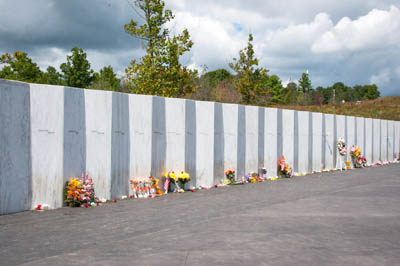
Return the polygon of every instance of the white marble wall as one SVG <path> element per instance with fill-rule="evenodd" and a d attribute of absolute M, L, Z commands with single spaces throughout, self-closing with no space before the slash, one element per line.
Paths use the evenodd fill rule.
<path fill-rule="evenodd" d="M 64 137 L 63 154 L 64 182 L 69 181 L 71 178 L 80 176 L 86 172 L 86 132 L 85 99 L 85 94 L 84 90 L 74 88 L 64 87 Z"/>
<path fill-rule="evenodd" d="M 245 106 L 245 110 L 246 140 L 246 148 L 245 173 L 247 174 L 253 172 L 258 172 L 258 147 L 259 149 L 258 142 L 258 132 L 259 134 L 258 125 L 258 119 L 259 121 L 258 112 L 258 107 L 252 106 Z"/>
<path fill-rule="evenodd" d="M 391 160 L 398 155 L 400 146 L 400 122 L 339 116 L 325 114 L 196 101 L 137 95 L 130 95 L 114 92 L 86 90 L 57 86 L 42 85 L 0 80 L 0 215 L 29 209 L 38 204 L 47 204 L 51 208 L 62 207 L 62 190 L 64 183 L 72 177 L 77 177 L 86 172 L 94 179 L 96 193 L 100 198 L 113 199 L 129 193 L 129 179 L 151 175 L 161 178 L 166 170 L 188 171 L 192 177 L 191 186 L 211 186 L 224 178 L 224 170 L 231 169 L 238 173 L 238 177 L 252 171 L 258 171 L 260 167 L 266 167 L 269 177 L 276 176 L 279 158 L 283 155 L 295 171 L 302 172 L 335 168 L 336 142 L 339 137 L 344 137 L 349 147 L 355 144 L 359 145 L 370 164 L 380 160 Z"/>
<path fill-rule="evenodd" d="M 376 163 L 377 161 L 381 160 L 381 129 L 380 120 L 378 119 L 372 119 L 373 121 L 373 158 L 372 163 Z"/>
<path fill-rule="evenodd" d="M 185 100 L 181 99 L 167 98 L 165 100 L 165 107 L 166 111 L 165 115 L 166 119 L 166 164 L 165 162 L 166 171 L 175 171 L 177 172 L 184 171 L 185 165 Z"/>
<path fill-rule="evenodd" d="M 312 154 L 313 162 L 312 160 L 313 170 L 316 171 L 321 171 L 323 166 L 322 165 L 322 139 L 322 118 L 323 114 L 319 113 L 312 113 Z"/>
<path fill-rule="evenodd" d="M 310 140 L 310 123 L 309 119 L 310 117 L 309 112 L 305 112 L 299 111 L 297 115 L 298 115 L 298 153 L 296 156 L 298 159 L 298 169 L 297 169 L 299 173 L 306 173 L 310 171 L 310 164 L 312 164 L 312 154 L 310 154 L 312 151 Z"/>
<path fill-rule="evenodd" d="M 0 215 L 10 213 L 18 212 L 30 209 L 32 200 L 32 186 L 31 143 L 30 114 L 30 91 L 29 84 L 20 82 L 14 82 L 0 79 Z"/>
<path fill-rule="evenodd" d="M 294 123 L 295 125 L 294 117 L 295 111 L 291 110 L 282 110 L 282 146 L 283 154 L 285 157 L 285 162 L 289 164 L 289 166 L 293 168 L 294 166 L 295 155 L 294 154 Z"/>
<path fill-rule="evenodd" d="M 388 125 L 387 120 L 380 120 L 381 136 L 381 158 L 382 162 L 387 162 L 388 160 Z"/>
<path fill-rule="evenodd" d="M 336 115 L 336 139 L 335 143 L 336 155 L 339 156 L 341 156 L 338 154 L 337 149 L 337 141 L 339 138 L 343 138 L 345 141 L 345 142 L 347 146 L 346 131 L 346 117 L 342 115 Z M 335 168 L 340 168 L 340 162 L 337 157 L 335 164 Z M 339 159 L 341 159 L 343 158 L 339 157 Z M 342 159 L 345 161 L 347 159 Z"/>
<path fill-rule="evenodd" d="M 129 123 L 130 129 L 129 129 L 131 138 L 130 141 L 130 178 L 133 179 L 141 177 L 146 177 L 151 175 L 151 166 L 152 156 L 151 152 L 152 128 L 152 112 L 153 96 L 129 94 L 129 99 Z"/>
<path fill-rule="evenodd" d="M 366 118 L 365 121 L 365 147 L 364 149 L 365 157 L 367 160 L 367 164 L 372 164 L 373 162 L 373 120 L 370 118 Z"/>
<path fill-rule="evenodd" d="M 238 121 L 238 105 L 232 104 L 222 104 L 223 120 L 223 133 L 224 145 L 223 143 L 224 149 L 224 171 L 228 170 L 232 170 L 236 171 L 237 163 L 236 165 L 237 159 L 237 155 Z"/>
<path fill-rule="evenodd" d="M 117 92 L 112 92 L 112 133 L 111 142 L 112 140 L 111 149 L 111 198 L 119 198 L 122 196 L 128 195 L 129 191 L 128 183 L 129 185 L 130 167 L 130 142 L 131 140 L 130 129 L 129 95 Z"/>
<path fill-rule="evenodd" d="M 335 126 L 334 128 L 335 120 L 335 115 L 329 114 L 324 114 L 325 124 L 325 130 L 323 138 L 325 147 L 325 157 L 324 168 L 327 169 L 334 169 L 335 167 L 336 159 L 335 154 L 336 156 L 336 149 L 335 130 Z"/>
<path fill-rule="evenodd" d="M 86 138 L 86 171 L 93 179 L 96 194 L 100 198 L 111 199 L 111 155 L 112 133 L 112 92 L 91 90 L 85 90 L 85 104 Z"/>
<path fill-rule="evenodd" d="M 46 204 L 51 208 L 60 208 L 63 204 L 63 198 L 62 193 L 64 184 L 63 167 L 64 116 L 64 88 L 59 86 L 44 85 L 36 84 L 30 84 L 31 127 L 31 143 L 32 165 L 32 206 L 39 204 Z"/>
<path fill-rule="evenodd" d="M 277 143 L 278 139 L 277 130 L 277 109 L 273 108 L 265 108 L 265 113 L 264 136 L 264 163 L 266 170 L 267 168 L 267 173 L 268 177 L 277 177 L 278 158 Z"/>
<path fill-rule="evenodd" d="M 196 104 L 196 186 L 212 186 L 214 181 L 214 176 L 213 178 L 214 170 L 214 103 L 210 102 L 202 102 L 198 101 Z"/>
<path fill-rule="evenodd" d="M 356 132 L 355 117 L 347 116 L 346 117 L 347 121 L 346 126 L 347 124 L 347 140 L 348 150 L 347 157 L 347 161 L 351 161 L 351 159 L 350 150 L 352 146 L 356 145 L 356 141 L 355 140 L 356 136 Z M 350 167 L 353 168 L 353 164 L 350 164 Z"/>
<path fill-rule="evenodd" d="M 394 125 L 394 121 L 387 121 L 388 125 L 388 148 L 388 161 L 392 162 L 394 159 Z"/>
<path fill-rule="evenodd" d="M 364 130 L 365 124 L 364 126 L 365 120 L 365 118 L 360 117 L 356 117 L 356 133 L 357 131 L 356 140 L 356 145 L 360 148 L 362 156 L 366 157 L 365 156 L 365 153 L 364 138 L 365 131 Z"/>

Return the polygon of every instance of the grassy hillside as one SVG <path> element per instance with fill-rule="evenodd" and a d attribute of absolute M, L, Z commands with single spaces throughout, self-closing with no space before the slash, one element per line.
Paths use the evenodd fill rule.
<path fill-rule="evenodd" d="M 400 96 L 392 96 L 390 97 L 384 97 L 373 100 L 367 101 L 363 101 L 359 104 L 355 103 L 335 104 L 337 105 L 329 104 L 330 105 L 309 106 L 283 105 L 273 106 L 278 108 L 287 109 L 291 109 L 305 111 L 328 113 L 362 117 L 379 118 L 377 119 L 395 120 L 400 121 Z"/>

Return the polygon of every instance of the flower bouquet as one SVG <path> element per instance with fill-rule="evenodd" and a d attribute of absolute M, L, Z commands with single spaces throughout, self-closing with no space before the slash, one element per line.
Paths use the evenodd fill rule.
<path fill-rule="evenodd" d="M 345 156 L 347 154 L 347 150 L 345 142 L 343 138 L 339 138 L 337 144 L 337 146 L 339 153 L 340 156 Z"/>
<path fill-rule="evenodd" d="M 282 175 L 287 178 L 291 178 L 293 175 L 292 170 L 286 162 L 285 164 L 285 158 L 283 155 L 282 158 L 279 162 L 279 166 L 278 171 L 279 172 L 281 176 Z"/>
<path fill-rule="evenodd" d="M 357 159 L 356 164 L 357 166 L 355 167 L 360 168 L 366 167 L 367 161 L 365 157 L 361 156 Z"/>
<path fill-rule="evenodd" d="M 235 171 L 231 170 L 227 170 L 226 172 L 225 170 L 225 175 L 227 179 L 228 179 L 230 183 L 228 184 L 234 184 L 235 182 Z"/>
<path fill-rule="evenodd" d="M 242 182 L 245 183 L 252 183 L 261 182 L 265 180 L 257 174 L 258 173 L 253 172 L 247 175 L 242 177 Z"/>
<path fill-rule="evenodd" d="M 64 202 L 67 206 L 74 207 L 80 207 L 83 203 L 86 207 L 92 205 L 96 205 L 99 200 L 95 194 L 94 189 L 92 178 L 89 178 L 87 174 L 82 176 L 80 179 L 74 177 L 71 181 L 67 181 L 64 188 Z"/>
<path fill-rule="evenodd" d="M 152 189 L 156 190 L 155 191 L 155 196 L 161 196 L 163 193 L 159 187 L 158 185 L 159 183 L 159 179 L 158 179 L 154 177 L 150 176 L 149 178 L 151 179 L 152 185 Z"/>
<path fill-rule="evenodd" d="M 169 171 L 171 172 L 166 172 L 164 175 L 165 179 L 164 188 L 166 194 L 169 192 L 176 192 L 178 187 L 176 181 L 177 177 L 174 171 Z M 172 184 L 173 186 L 173 187 L 171 186 Z"/>
<path fill-rule="evenodd" d="M 361 151 L 359 147 L 357 146 L 352 146 L 351 151 L 350 149 L 350 154 L 352 158 L 353 164 L 355 168 L 361 168 L 366 166 L 367 161 L 365 157 L 361 156 Z"/>
<path fill-rule="evenodd" d="M 187 173 L 183 171 L 181 171 L 181 172 L 177 177 L 180 189 L 185 190 L 185 186 L 188 181 L 190 181 L 190 175 Z"/>

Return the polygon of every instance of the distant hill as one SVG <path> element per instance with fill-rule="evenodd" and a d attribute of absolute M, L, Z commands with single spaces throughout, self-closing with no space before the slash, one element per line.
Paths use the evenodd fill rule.
<path fill-rule="evenodd" d="M 400 96 L 392 96 L 388 97 L 377 98 L 376 100 L 362 101 L 359 103 L 354 102 L 332 105 L 334 104 L 322 105 L 303 106 L 295 105 L 282 105 L 272 106 L 275 107 L 285 109 L 292 109 L 296 110 L 326 113 L 345 115 L 352 116 L 375 118 L 380 119 L 393 120 L 400 121 Z"/>

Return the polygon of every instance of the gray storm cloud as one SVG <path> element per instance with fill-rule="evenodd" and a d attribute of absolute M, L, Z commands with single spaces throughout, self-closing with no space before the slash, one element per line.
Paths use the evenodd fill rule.
<path fill-rule="evenodd" d="M 272 1 L 256 0 L 250 1 L 230 0 L 214 1 L 208 0 L 200 1 L 170 0 L 165 3 L 176 13 L 176 19 L 167 26 L 174 32 L 178 32 L 187 27 L 196 46 L 183 58 L 183 63 L 194 68 L 200 68 L 207 64 L 209 71 L 217 68 L 228 68 L 228 64 L 246 44 L 247 34 L 253 33 L 256 52 L 262 66 L 270 69 L 272 74 L 278 74 L 283 80 L 298 79 L 303 71 L 309 70 L 314 87 L 319 85 L 328 86 L 337 81 L 342 81 L 349 85 L 372 83 L 377 83 L 384 95 L 399 94 L 400 78 L 400 6 L 397 0 L 368 0 L 330 1 L 310 0 L 300 1 L 292 0 Z M 97 70 L 106 65 L 111 65 L 121 74 L 132 59 L 140 57 L 143 53 L 141 42 L 124 33 L 123 25 L 131 19 L 139 19 L 126 0 L 71 0 L 67 1 L 35 0 L 0 1 L 0 53 L 22 50 L 26 52 L 43 68 L 52 65 L 56 67 L 65 60 L 66 55 L 73 46 L 80 46 L 87 52 L 93 68 Z"/>

